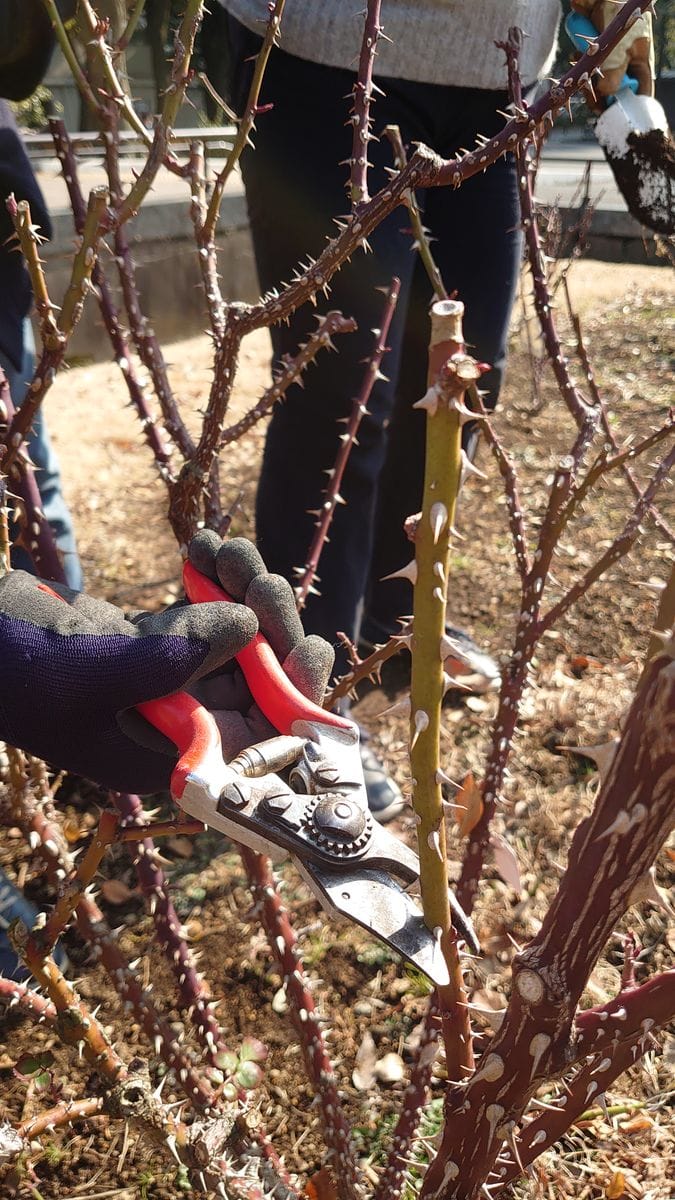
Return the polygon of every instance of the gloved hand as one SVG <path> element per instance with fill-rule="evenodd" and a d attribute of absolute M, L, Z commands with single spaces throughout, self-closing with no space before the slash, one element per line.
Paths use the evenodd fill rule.
<path fill-rule="evenodd" d="M 651 13 L 646 13 L 639 16 L 604 61 L 601 68 L 602 76 L 594 81 L 595 90 L 601 96 L 612 96 L 619 91 L 624 75 L 628 71 L 638 82 L 638 94 L 654 96 L 654 57 Z M 589 17 L 598 32 L 602 32 L 618 13 L 618 7 L 614 0 L 572 0 L 572 9 Z"/>
<path fill-rule="evenodd" d="M 145 793 L 168 788 L 176 748 L 133 711 L 136 704 L 191 686 L 209 674 L 202 701 L 211 694 L 217 703 L 226 759 L 251 742 L 270 735 L 270 728 L 253 703 L 242 676 L 231 660 L 261 628 L 298 687 L 320 700 L 332 665 L 332 650 L 322 639 L 304 637 L 288 583 L 268 574 L 255 548 L 242 538 L 222 544 L 217 536 L 204 531 L 190 545 L 190 558 L 200 570 L 220 579 L 233 597 L 246 603 L 180 604 L 159 614 L 142 614 L 130 621 L 116 606 L 49 584 L 67 603 L 41 591 L 40 581 L 22 572 L 12 572 L 0 581 L 0 739 L 115 790 Z"/>

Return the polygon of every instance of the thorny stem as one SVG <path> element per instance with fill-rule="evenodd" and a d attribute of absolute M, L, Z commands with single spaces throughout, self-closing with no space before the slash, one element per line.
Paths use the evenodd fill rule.
<path fill-rule="evenodd" d="M 162 112 L 156 125 L 151 145 L 143 169 L 114 215 L 116 223 L 121 225 L 130 217 L 135 216 L 142 202 L 152 185 L 159 169 L 166 158 L 172 131 L 181 106 L 190 77 L 190 63 L 196 36 L 203 14 L 203 0 L 185 0 L 185 8 L 181 23 L 174 42 L 174 57 L 169 84 L 165 92 Z"/>
<path fill-rule="evenodd" d="M 282 975 L 299 1040 L 303 1050 L 307 1073 L 320 1102 L 326 1140 L 340 1200 L 361 1200 L 360 1174 L 356 1161 L 351 1133 L 339 1094 L 334 1069 L 327 1052 L 324 1037 L 296 947 L 297 939 L 279 896 L 268 860 L 245 847 L 240 849 L 259 918 L 267 934 L 273 956 Z"/>
<path fill-rule="evenodd" d="M 286 0 L 275 0 L 267 21 L 263 42 L 257 56 L 244 114 L 239 122 L 234 142 L 223 167 L 215 181 L 202 231 L 203 245 L 208 245 L 214 238 L 221 203 L 227 181 L 238 162 L 254 128 L 256 116 L 261 111 L 258 106 L 261 88 L 268 60 L 273 47 L 278 41 L 281 20 Z"/>
<path fill-rule="evenodd" d="M 649 8 L 653 0 L 628 0 L 594 43 L 591 53 L 581 58 L 525 112 L 521 109 L 492 140 L 481 142 L 475 150 L 458 156 L 455 160 L 443 160 L 426 146 L 420 145 L 405 169 L 348 220 L 339 236 L 330 242 L 316 261 L 298 271 L 294 279 L 279 296 L 274 293 L 242 312 L 238 319 L 242 326 L 241 333 L 274 324 L 286 318 L 317 291 L 327 285 L 335 272 L 365 241 L 374 228 L 402 202 L 407 191 L 412 188 L 451 185 L 459 187 L 469 178 L 485 170 L 524 138 L 532 138 L 553 124 L 558 111 L 567 106 L 572 95 L 587 83 L 591 73 L 599 67 L 637 15 Z"/>
<path fill-rule="evenodd" d="M 514 148 L 519 189 L 521 216 L 532 278 L 534 302 L 548 358 L 563 399 L 578 424 L 584 421 L 587 411 L 587 402 L 578 390 L 570 374 L 568 361 L 565 357 L 553 314 L 552 299 L 548 284 L 545 260 L 534 203 L 533 182 L 534 166 L 528 153 L 529 138 L 518 140 Z M 510 99 L 516 111 L 528 112 L 528 107 L 522 96 L 522 84 L 518 67 L 518 60 L 524 36 L 519 27 L 510 27 L 507 42 L 496 43 L 506 53 Z"/>
<path fill-rule="evenodd" d="M 104 1101 L 100 1096 L 91 1099 L 73 1100 L 67 1100 L 56 1106 L 28 1120 L 22 1122 L 17 1128 L 17 1133 L 27 1144 L 44 1133 L 52 1133 L 56 1128 L 72 1124 L 79 1120 L 87 1119 L 101 1113 Z"/>
<path fill-rule="evenodd" d="M 541 632 L 552 627 L 610 566 L 628 553 L 642 532 L 641 524 L 648 514 L 651 504 L 663 481 L 668 478 L 675 464 L 675 446 L 662 460 L 625 525 L 622 531 L 601 557 L 585 574 L 545 615 L 541 621 Z"/>
<path fill-rule="evenodd" d="M 42 0 L 49 17 L 55 34 L 62 52 L 77 86 L 83 98 L 95 114 L 98 110 L 99 103 L 84 72 L 81 67 L 57 7 L 56 0 Z"/>
<path fill-rule="evenodd" d="M 462 330 L 463 304 L 445 300 L 432 305 L 428 376 L 429 391 L 416 406 L 425 409 L 427 427 L 423 505 L 415 540 L 414 599 L 412 642 L 410 757 L 413 790 L 412 803 L 416 815 L 423 915 L 429 929 L 440 934 L 440 948 L 448 967 L 449 985 L 439 988 L 448 1073 L 450 1080 L 459 1080 L 473 1068 L 472 1038 L 456 935 L 453 930 L 448 895 L 448 869 L 440 760 L 441 705 L 444 692 L 443 648 L 451 540 L 461 473 L 461 417 L 466 386 L 480 374 L 477 364 L 466 354 Z"/>
<path fill-rule="evenodd" d="M 324 701 L 324 707 L 331 710 L 338 700 L 352 693 L 359 683 L 369 678 L 377 678 L 383 664 L 408 646 L 411 625 L 401 630 L 401 635 L 394 635 L 383 645 L 377 648 L 365 659 L 358 661 L 350 672 L 339 680 L 337 684 L 328 693 Z"/>
<path fill-rule="evenodd" d="M 131 1009 L 157 1053 L 176 1074 L 180 1085 L 196 1108 L 210 1108 L 214 1100 L 213 1093 L 181 1048 L 170 1025 L 155 1008 L 150 998 L 150 988 L 144 989 L 111 935 L 89 889 L 99 862 L 108 847 L 118 840 L 119 823 L 112 812 L 104 812 L 97 832 L 76 872 L 73 871 L 72 858 L 64 847 L 61 831 L 46 819 L 44 801 L 35 805 L 29 791 L 23 788 L 17 817 L 31 845 L 39 848 L 58 891 L 58 902 L 45 926 L 31 935 L 38 955 L 53 946 L 74 911 L 83 938 L 103 964 L 123 1002 Z M 203 1021 L 205 1038 L 211 1030 L 208 1021 Z M 178 946 L 177 938 L 171 938 L 172 951 Z M 64 881 L 70 876 L 70 884 L 64 887 Z"/>
<path fill-rule="evenodd" d="M 619 1042 L 630 1040 L 637 1036 L 644 1037 L 655 1027 L 665 1024 L 671 1020 L 675 1011 L 675 968 L 652 977 L 638 986 L 624 988 L 606 1004 L 577 1013 L 575 1020 L 575 1036 L 570 1064 L 581 1061 L 590 1055 L 609 1053 Z"/>
<path fill-rule="evenodd" d="M 515 558 L 521 583 L 523 587 L 532 568 L 527 541 L 527 532 L 515 468 L 489 420 L 485 420 L 481 426 L 484 438 L 492 451 L 503 481 Z M 486 416 L 488 415 L 476 390 L 472 389 L 470 394 L 472 407 Z"/>
<path fill-rule="evenodd" d="M 43 238 L 39 232 L 39 227 L 33 224 L 29 202 L 23 199 L 17 203 L 12 194 L 6 201 L 6 207 L 14 225 L 15 234 L 29 274 L 34 301 L 39 321 L 40 333 L 43 346 L 50 350 L 59 350 L 63 341 L 63 334 L 54 315 L 54 306 L 50 299 L 39 251 Z"/>
<path fill-rule="evenodd" d="M 99 120 L 104 102 L 112 102 L 130 126 L 149 149 L 153 142 L 152 136 L 134 109 L 132 101 L 120 84 L 113 61 L 112 49 L 107 43 L 97 15 L 88 0 L 78 0 L 77 19 L 90 52 L 96 55 L 108 93 L 106 97 L 96 97 L 82 71 L 73 69 L 72 60 L 74 53 L 65 29 L 61 26 L 61 31 L 57 28 L 52 12 L 55 8 L 54 0 L 42 0 L 47 5 L 59 41 L 82 95 Z"/>
<path fill-rule="evenodd" d="M 126 825 L 118 840 L 124 841 L 137 834 L 141 840 L 135 862 L 137 876 L 154 921 L 157 940 L 169 963 L 178 987 L 181 1007 L 187 1010 L 208 1061 L 214 1066 L 217 1054 L 227 1049 L 219 1024 L 206 994 L 203 982 L 196 968 L 195 959 L 185 938 L 182 925 L 171 899 L 166 878 L 158 861 L 152 837 L 168 835 L 176 836 L 176 823 L 166 822 L 144 830 L 134 827 L 144 816 L 141 802 L 137 796 L 128 794 L 114 794 L 114 802 Z M 196 832 L 204 828 L 199 821 L 186 824 L 184 832 Z"/>
<path fill-rule="evenodd" d="M 221 447 L 236 441 L 260 420 L 265 417 L 278 401 L 284 397 L 291 384 L 302 384 L 302 376 L 306 367 L 312 363 L 322 348 L 334 349 L 332 339 L 333 335 L 349 333 L 357 330 L 356 322 L 351 318 L 346 318 L 336 311 L 331 311 L 319 319 L 318 328 L 311 334 L 295 356 L 284 361 L 282 368 L 256 405 L 252 408 L 238 421 L 224 430 L 221 435 Z"/>
<path fill-rule="evenodd" d="M 361 387 L 353 402 L 345 433 L 340 436 L 340 447 L 333 466 L 329 472 L 329 483 L 324 494 L 325 498 L 316 514 L 316 528 L 305 565 L 300 570 L 299 582 L 295 590 L 297 607 L 300 612 L 305 605 L 309 591 L 316 591 L 313 586 L 321 554 L 326 542 L 337 504 L 341 502 L 340 489 L 350 454 L 355 443 L 362 418 L 367 412 L 367 406 L 374 386 L 378 378 L 383 378 L 381 371 L 382 360 L 388 348 L 386 343 L 400 290 L 400 280 L 394 278 L 388 290 L 380 323 L 380 328 L 375 330 L 375 344 L 366 365 Z"/>
<path fill-rule="evenodd" d="M 17 455 L 23 441 L 65 355 L 68 338 L 81 314 L 83 297 L 88 289 L 96 257 L 100 233 L 98 217 L 105 206 L 105 197 L 102 189 L 94 189 L 90 197 L 81 243 L 74 261 L 63 310 L 57 323 L 54 319 L 52 305 L 48 295 L 38 251 L 39 242 L 31 221 L 29 204 L 23 200 L 17 205 L 13 198 L 6 203 L 28 265 L 35 296 L 41 297 L 38 304 L 43 350 L 34 377 L 24 401 L 10 423 L 4 440 L 5 446 L 4 458 L 0 447 L 0 464 L 5 472 Z"/>
<path fill-rule="evenodd" d="M 494 723 L 491 748 L 483 786 L 483 814 L 470 833 L 458 888 L 458 899 L 466 911 L 470 912 L 474 904 L 490 837 L 490 828 L 497 804 L 501 801 L 504 779 L 533 655 L 543 633 L 554 626 L 576 601 L 617 561 L 629 552 L 639 537 L 642 523 L 649 511 L 658 490 L 675 463 L 675 446 L 659 465 L 620 533 L 597 561 L 547 612 L 542 613 L 542 595 L 560 527 L 560 520 L 569 496 L 573 471 L 573 460 L 569 456 L 562 459 L 556 470 L 546 517 L 542 526 L 531 570 L 523 585 L 520 615 L 510 659 L 503 673 L 497 715 Z"/>
<path fill-rule="evenodd" d="M 97 297 L 102 317 L 112 345 L 116 360 L 127 386 L 131 402 L 139 418 L 143 433 L 151 449 L 161 477 L 171 481 L 171 447 L 162 428 L 158 424 L 149 406 L 132 357 L 126 334 L 121 325 L 109 285 L 99 257 L 92 273 L 93 292 Z M 61 119 L 50 118 L 50 130 L 68 192 L 76 231 L 81 235 L 84 225 L 86 208 L 78 177 L 78 167 L 71 140 Z"/>
<path fill-rule="evenodd" d="M 227 323 L 221 341 L 217 346 L 213 380 L 200 436 L 196 447 L 182 468 L 176 485 L 172 490 L 169 508 L 169 519 L 175 534 L 181 544 L 186 544 L 196 530 L 199 519 L 201 502 L 210 477 L 213 463 L 218 453 L 222 428 L 228 408 L 237 367 L 240 347 L 244 331 L 239 322 L 234 320 Z"/>
<path fill-rule="evenodd" d="M 401 1098 L 399 1117 L 393 1131 L 388 1156 L 373 1196 L 373 1200 L 397 1200 L 404 1188 L 407 1174 L 406 1160 L 410 1157 L 419 1126 L 422 1110 L 426 1101 L 432 1075 L 432 1067 L 437 1056 L 441 1014 L 438 1005 L 438 998 L 434 993 L 429 1000 L 429 1007 L 425 1016 L 422 1033 L 410 1071 L 410 1078 Z"/>
<path fill-rule="evenodd" d="M 565 294 L 568 313 L 574 329 L 577 342 L 577 351 L 589 388 L 593 404 L 598 408 L 604 435 L 616 453 L 619 449 L 617 440 L 609 419 L 606 406 L 600 395 L 597 383 L 589 358 L 587 347 L 584 339 L 579 315 L 574 311 L 570 294 L 567 273 L 562 280 Z M 669 541 L 675 542 L 675 534 L 657 510 L 653 507 L 651 514 L 654 524 Z M 639 499 L 642 493 L 639 483 L 629 465 L 626 461 L 622 466 L 623 472 L 635 496 Z"/>
<path fill-rule="evenodd" d="M 65 575 L 52 530 L 43 512 L 41 499 L 33 467 L 23 449 L 17 456 L 9 471 L 9 479 L 14 500 L 12 516 L 20 532 L 14 538 L 14 544 L 23 547 L 31 557 L 37 571 L 42 578 L 65 583 Z M 10 570 L 11 552 L 9 529 L 9 508 L 5 503 L 4 492 L 0 501 L 0 576 Z M 0 367 L 0 443 L 15 414 L 15 410 L 5 375 Z M 9 497 L 8 489 L 4 484 L 4 490 Z"/>
<path fill-rule="evenodd" d="M 108 201 L 107 188 L 97 187 L 90 192 L 85 219 L 81 233 L 81 242 L 74 259 L 71 280 L 65 294 L 57 324 L 64 337 L 68 339 L 80 318 L 85 297 L 89 290 L 92 273 L 95 263 L 100 231 L 100 223 Z"/>
<path fill-rule="evenodd" d="M 381 0 L 367 0 L 365 19 L 360 52 L 357 78 L 353 91 L 353 105 L 350 116 L 353 132 L 351 157 L 349 161 L 350 169 L 349 193 L 352 211 L 358 210 L 359 206 L 368 201 L 368 144 L 372 137 L 370 111 L 373 94 L 373 73 L 378 41 L 383 32 L 380 22 L 381 12 Z"/>
<path fill-rule="evenodd" d="M 531 1119 L 522 1130 L 518 1144 L 519 1163 L 504 1156 L 499 1159 L 499 1189 L 518 1176 L 527 1165 L 557 1141 L 584 1112 L 591 1101 L 599 1099 L 617 1078 L 640 1058 L 652 1044 L 654 1031 L 671 1022 L 675 1014 L 675 971 L 671 970 L 654 977 L 640 986 L 624 990 L 605 1006 L 578 1014 L 575 1023 L 576 1037 L 574 1048 L 575 1053 L 569 1065 L 579 1061 L 583 1065 L 571 1080 L 565 1079 L 564 1095 L 549 1103 L 545 1111 Z"/>
<path fill-rule="evenodd" d="M 34 938 L 29 938 L 25 951 L 25 962 L 39 985 L 50 997 L 57 1012 L 56 1023 L 60 1037 L 66 1044 L 73 1045 L 83 1044 L 83 1052 L 86 1059 L 110 1084 L 126 1077 L 126 1066 L 111 1045 L 100 1023 L 78 996 L 53 959 L 41 952 Z"/>
<path fill-rule="evenodd" d="M 57 1018 L 57 1010 L 51 1002 L 24 984 L 0 976 L 0 1002 L 6 1004 L 7 1008 L 19 1007 L 22 1012 L 28 1014 L 38 1022 L 48 1021 L 53 1024 Z"/>
<path fill-rule="evenodd" d="M 413 247 L 418 253 L 427 273 L 436 300 L 448 299 L 448 294 L 431 250 L 429 235 L 423 224 L 421 213 L 414 191 L 410 190 L 402 198 L 407 207 L 411 222 L 413 238 Z M 407 166 L 407 157 L 399 126 L 390 124 L 382 131 L 392 146 L 396 170 L 400 172 Z"/>
<path fill-rule="evenodd" d="M 518 1162 L 514 1159 L 511 1150 L 506 1151 L 499 1156 L 496 1169 L 489 1176 L 490 1195 L 497 1195 L 513 1180 L 519 1177 L 530 1164 L 562 1137 L 587 1109 L 589 1100 L 602 1095 L 618 1077 L 634 1065 L 645 1052 L 640 1039 L 636 1038 L 632 1043 L 623 1043 L 613 1048 L 611 1056 L 603 1059 L 596 1055 L 566 1085 L 563 1106 L 552 1112 L 550 1106 L 542 1113 L 525 1124 L 518 1134 L 517 1144 Z"/>
<path fill-rule="evenodd" d="M 536 937 L 514 958 L 512 995 L 505 1018 L 475 1074 L 464 1087 L 448 1087 L 442 1146 L 425 1179 L 422 1195 L 451 1200 L 475 1200 L 505 1141 L 511 1139 L 527 1103 L 541 1081 L 564 1072 L 575 1052 L 574 1025 L 577 1004 L 595 963 L 614 927 L 629 905 L 635 887 L 649 869 L 673 823 L 672 793 L 675 779 L 671 740 L 675 731 L 675 676 L 672 657 L 666 653 L 653 660 L 642 680 L 626 720 L 623 737 L 590 817 L 577 826 L 569 852 L 568 867 Z M 614 1032 L 621 1038 L 625 1004 L 614 1012 Z M 672 978 L 665 986 L 672 1012 Z"/>
<path fill-rule="evenodd" d="M 198 260 L 211 327 L 214 338 L 219 339 L 222 334 L 224 322 L 224 304 L 219 282 L 215 237 L 215 233 L 210 237 L 204 236 L 204 226 L 207 210 L 204 142 L 193 142 L 191 146 L 188 168 L 191 196 L 190 213 L 198 254 Z"/>
<path fill-rule="evenodd" d="M 162 413 L 166 429 L 185 459 L 194 454 L 194 443 L 180 414 L 169 379 L 163 352 L 153 329 L 141 309 L 134 259 L 131 253 L 126 229 L 121 225 L 116 225 L 114 232 L 115 256 L 121 288 L 134 345 L 141 361 L 150 375 Z M 122 194 L 122 188 L 119 164 L 119 146 L 117 138 L 117 115 L 111 108 L 102 115 L 104 131 L 106 166 L 113 204 L 117 204 Z"/>

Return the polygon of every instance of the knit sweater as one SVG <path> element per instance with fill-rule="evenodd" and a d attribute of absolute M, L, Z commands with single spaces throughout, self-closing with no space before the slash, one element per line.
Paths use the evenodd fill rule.
<path fill-rule="evenodd" d="M 447 85 L 496 90 L 506 88 L 505 53 L 494 46 L 495 40 L 504 40 L 511 25 L 519 26 L 526 34 L 520 64 L 524 83 L 531 83 L 547 71 L 554 56 L 561 0 L 382 0 L 382 23 L 387 39 L 379 40 L 375 75 Z M 355 70 L 358 59 L 363 27 L 364 0 L 287 0 L 281 24 L 281 48 L 290 54 L 321 64 Z M 268 0 L 219 0 L 228 11 L 249 29 L 262 34 L 268 14 Z"/>

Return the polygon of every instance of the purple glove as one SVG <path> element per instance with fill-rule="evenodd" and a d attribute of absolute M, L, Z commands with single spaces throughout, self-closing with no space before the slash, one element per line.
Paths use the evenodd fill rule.
<path fill-rule="evenodd" d="M 236 582 L 246 578 L 245 604 L 179 605 L 159 614 L 143 614 L 130 620 L 114 606 L 50 583 L 67 604 L 41 591 L 38 579 L 19 571 L 0 579 L 0 739 L 114 790 L 147 793 L 167 788 L 176 756 L 175 748 L 134 711 L 134 705 L 190 686 L 209 674 L 208 689 L 218 694 L 219 722 L 230 740 L 224 747 L 226 756 L 270 733 L 232 659 L 262 627 L 280 658 L 287 660 L 295 683 L 315 696 L 324 689 L 332 659 L 330 647 L 319 638 L 304 639 L 289 585 L 268 574 L 256 550 L 242 538 L 222 545 L 217 536 L 204 532 L 191 544 L 190 555 L 200 568 L 216 577 L 216 560 L 228 563 L 234 578 L 227 588 L 235 598 L 244 597 Z M 285 601 L 274 597 L 285 589 Z"/>

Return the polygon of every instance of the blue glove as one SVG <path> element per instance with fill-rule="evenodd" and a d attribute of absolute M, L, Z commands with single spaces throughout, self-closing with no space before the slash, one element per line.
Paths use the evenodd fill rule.
<path fill-rule="evenodd" d="M 221 581 L 238 603 L 182 604 L 158 614 L 142 614 L 129 620 L 116 606 L 49 584 L 67 603 L 42 591 L 40 581 L 20 571 L 0 579 L 0 739 L 45 759 L 51 766 L 81 774 L 106 787 L 121 791 L 146 793 L 167 789 L 176 756 L 175 747 L 134 712 L 135 704 L 193 686 L 209 675 L 199 699 L 216 709 L 226 757 L 273 732 L 254 703 L 233 658 L 261 627 L 294 683 L 315 699 L 321 698 L 332 664 L 332 650 L 321 638 L 304 638 L 289 584 L 268 572 L 254 547 L 243 538 L 224 543 L 206 531 L 191 543 L 190 556 L 200 570 Z"/>

